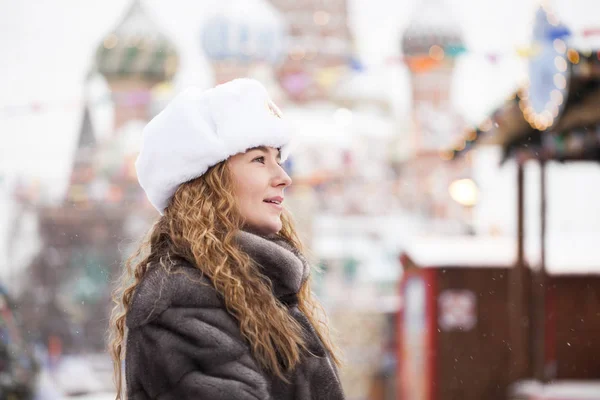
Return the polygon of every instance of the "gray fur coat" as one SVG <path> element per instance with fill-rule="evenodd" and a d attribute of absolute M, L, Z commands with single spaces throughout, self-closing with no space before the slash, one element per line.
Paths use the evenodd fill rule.
<path fill-rule="evenodd" d="M 237 399 L 244 400 L 305 400 L 314 399 L 333 400 L 344 399 L 336 368 L 307 318 L 297 307 L 297 292 L 308 276 L 309 268 L 304 258 L 293 248 L 284 242 L 271 240 L 246 232 L 240 232 L 237 243 L 261 268 L 264 274 L 272 281 L 274 294 L 288 307 L 290 313 L 304 328 L 310 355 L 304 355 L 301 364 L 292 372 L 289 384 L 262 370 L 251 354 L 249 346 L 241 334 L 238 322 L 226 310 L 222 300 L 208 279 L 197 269 L 183 260 L 175 260 L 174 273 L 168 273 L 163 267 L 151 267 L 135 291 L 126 323 L 128 328 L 125 365 L 127 400 L 161 399 L 168 400 L 202 399 L 213 400 Z"/>

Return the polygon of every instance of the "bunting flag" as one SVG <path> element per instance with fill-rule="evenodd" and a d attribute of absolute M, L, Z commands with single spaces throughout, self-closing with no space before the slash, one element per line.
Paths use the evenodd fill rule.
<path fill-rule="evenodd" d="M 22 104 L 4 105 L 0 106 L 0 117 L 15 117 L 30 114 L 36 114 L 59 110 L 72 110 L 81 109 L 85 103 L 91 106 L 114 104 L 116 106 L 124 108 L 130 107 L 133 108 L 149 104 L 153 101 L 153 97 L 152 93 L 143 91 L 136 91 L 134 92 L 122 92 L 114 94 L 109 94 L 90 100 L 86 101 L 82 98 L 78 98 L 61 102 L 52 102 L 44 103 L 35 101 L 27 104 Z"/>
<path fill-rule="evenodd" d="M 497 64 L 503 60 L 516 57 L 527 59 L 537 56 L 541 50 L 541 43 L 533 43 L 529 46 L 519 47 L 512 52 L 484 52 L 474 51 L 462 46 L 448 46 L 444 48 L 434 45 L 436 51 L 431 51 L 429 55 L 425 55 L 418 57 L 390 57 L 383 61 L 383 65 L 403 64 L 415 71 L 422 72 L 432 69 L 442 64 L 444 60 L 456 58 L 465 55 L 476 55 L 493 64 Z M 297 94 L 303 92 L 313 81 L 326 89 L 333 87 L 347 72 L 358 73 L 366 73 L 373 68 L 380 67 L 380 65 L 368 66 L 358 58 L 350 57 L 345 65 L 318 69 L 313 72 L 301 71 L 295 74 L 287 76 L 282 83 L 283 89 L 292 94 Z M 80 109 L 84 103 L 84 99 L 75 99 L 71 101 L 47 103 L 33 102 L 26 104 L 18 104 L 0 105 L 0 118 L 7 118 L 29 114 L 41 113 L 56 109 Z M 155 91 L 141 91 L 123 92 L 116 94 L 108 94 L 88 102 L 90 106 L 110 104 L 123 108 L 130 107 L 136 107 L 149 104 L 154 101 Z M 589 28 L 576 35 L 563 26 L 558 26 L 547 34 L 547 40 L 552 41 L 557 39 L 562 40 L 575 37 L 583 37 L 600 36 L 600 28 Z M 570 58 L 578 58 L 578 55 L 588 56 L 589 51 L 578 51 L 574 49 L 569 49 Z"/>

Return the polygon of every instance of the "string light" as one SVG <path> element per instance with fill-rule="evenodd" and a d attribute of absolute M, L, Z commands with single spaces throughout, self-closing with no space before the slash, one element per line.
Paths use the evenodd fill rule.
<path fill-rule="evenodd" d="M 524 118 L 529 124 L 533 128 L 537 130 L 544 131 L 553 126 L 560 112 L 560 107 L 563 103 L 564 97 L 561 91 L 566 89 L 567 85 L 567 80 L 564 74 L 568 68 L 566 60 L 560 56 L 555 57 L 555 66 L 560 71 L 553 76 L 553 82 L 556 88 L 550 93 L 550 98 L 541 111 L 536 111 L 530 102 L 529 83 L 525 84 L 519 94 L 519 107 L 523 114 Z"/>
<path fill-rule="evenodd" d="M 564 102 L 562 91 L 566 90 L 568 84 L 567 79 L 569 68 L 569 62 L 576 65 L 579 61 L 579 53 L 572 49 L 568 49 L 566 42 L 560 37 L 554 36 L 554 39 L 549 40 L 555 53 L 554 62 L 555 72 L 552 77 L 552 81 L 554 88 L 551 92 L 546 104 L 538 104 L 536 101 L 536 108 L 531 101 L 530 87 L 531 83 L 528 77 L 526 78 L 519 95 L 519 107 L 523 114 L 524 118 L 531 127 L 540 131 L 544 131 L 553 126 L 560 113 L 560 107 Z M 560 21 L 553 12 L 548 0 L 542 0 L 541 7 L 547 23 L 555 27 L 560 27 Z M 559 33 L 563 33 L 562 28 L 557 28 Z M 570 32 L 565 30 L 566 35 L 570 35 Z M 539 24 L 537 20 L 532 24 Z"/>
<path fill-rule="evenodd" d="M 566 87 L 566 79 L 563 74 L 558 73 L 554 75 L 554 82 L 557 88 L 558 87 L 560 89 L 565 89 Z"/>
<path fill-rule="evenodd" d="M 565 72 L 567 69 L 567 64 L 566 59 L 560 56 L 557 56 L 555 59 L 555 65 L 558 70 L 562 72 Z"/>
<path fill-rule="evenodd" d="M 573 49 L 569 49 L 567 53 L 567 57 L 572 64 L 578 64 L 580 60 L 580 56 L 578 52 L 577 51 Z"/>
<path fill-rule="evenodd" d="M 440 154 L 440 158 L 445 161 L 448 161 L 454 158 L 454 153 L 455 152 L 446 150 L 447 151 L 441 151 Z"/>
<path fill-rule="evenodd" d="M 493 122 L 490 120 L 492 119 L 487 118 L 486 120 L 482 122 L 479 129 L 484 132 L 487 132 L 492 129 L 493 125 Z"/>
<path fill-rule="evenodd" d="M 106 49 L 111 49 L 115 47 L 118 43 L 118 37 L 114 34 L 109 34 L 104 40 L 103 44 Z"/>
<path fill-rule="evenodd" d="M 557 89 L 554 89 L 551 93 L 551 98 L 554 103 L 558 105 L 560 105 L 563 103 L 564 99 L 562 92 Z"/>
<path fill-rule="evenodd" d="M 429 54 L 431 58 L 437 61 L 441 61 L 445 57 L 445 53 L 443 48 L 438 45 L 434 45 L 430 47 Z"/>
<path fill-rule="evenodd" d="M 559 25 L 559 21 L 555 14 L 548 12 L 547 17 L 548 22 L 553 26 L 555 26 L 555 27 Z"/>
<path fill-rule="evenodd" d="M 566 100 L 565 93 L 569 85 L 569 66 L 584 63 L 574 70 L 581 75 L 584 68 L 590 69 L 594 63 L 592 58 L 600 60 L 600 51 L 583 50 L 579 51 L 568 47 L 564 40 L 558 38 L 550 41 L 555 51 L 554 64 L 555 70 L 551 82 L 555 88 L 549 92 L 549 98 L 544 106 L 540 103 L 535 110 L 531 101 L 530 87 L 532 82 L 527 77 L 523 77 L 521 89 L 509 96 L 507 100 L 517 100 L 517 104 L 528 124 L 533 128 L 540 131 L 546 131 L 554 125 L 559 117 L 562 106 Z M 479 131 L 473 130 L 466 132 L 464 137 L 467 142 L 459 142 L 452 152 L 454 158 L 476 139 L 478 135 L 489 130 L 490 119 L 486 119 L 479 126 Z M 555 14 L 547 14 L 548 22 L 554 25 L 558 24 Z"/>
<path fill-rule="evenodd" d="M 555 49 L 557 53 L 564 54 L 566 53 L 567 48 L 566 44 L 563 40 L 559 39 L 555 39 L 553 42 L 554 49 Z"/>

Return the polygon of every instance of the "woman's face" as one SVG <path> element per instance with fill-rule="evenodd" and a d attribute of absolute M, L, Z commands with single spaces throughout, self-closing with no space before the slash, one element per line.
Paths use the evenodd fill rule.
<path fill-rule="evenodd" d="M 260 234 L 267 235 L 278 233 L 282 229 L 281 215 L 283 210 L 284 192 L 285 188 L 291 185 L 292 181 L 280 164 L 280 151 L 274 148 L 261 146 L 233 156 L 229 158 L 228 165 L 233 177 L 236 196 L 239 208 L 247 228 Z"/>

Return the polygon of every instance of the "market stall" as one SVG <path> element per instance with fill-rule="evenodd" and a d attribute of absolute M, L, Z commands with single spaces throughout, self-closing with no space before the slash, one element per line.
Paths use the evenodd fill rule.
<path fill-rule="evenodd" d="M 405 270 L 399 289 L 403 302 L 397 324 L 399 398 L 433 400 L 506 399 L 509 394 L 515 371 L 512 323 L 517 305 L 511 297 L 515 280 L 516 243 L 509 238 L 465 236 L 461 237 L 419 237 L 407 244 L 407 250 L 400 259 Z M 594 251 L 599 237 L 585 239 L 554 236 L 549 241 L 553 249 L 546 261 L 547 268 L 544 325 L 544 362 L 558 380 L 597 380 L 600 365 L 596 355 L 600 353 L 600 341 L 595 340 L 599 327 L 597 314 L 600 290 L 600 254 Z M 539 263 L 540 243 L 528 243 L 523 250 L 523 300 L 530 311 L 535 295 L 533 285 L 535 272 L 528 267 Z M 520 325 L 524 327 L 524 356 L 527 361 L 534 352 L 538 333 L 530 323 L 531 312 L 527 311 Z M 578 240 L 580 251 L 572 257 L 563 257 L 569 250 L 573 239 Z"/>
<path fill-rule="evenodd" d="M 517 238 L 514 250 L 515 259 L 508 271 L 506 319 L 509 331 L 507 343 L 511 348 L 508 364 L 510 373 L 509 383 L 531 378 L 543 383 L 566 379 L 600 380 L 600 361 L 594 356 L 600 349 L 597 333 L 600 329 L 600 316 L 596 311 L 600 305 L 600 281 L 597 271 L 589 271 L 582 276 L 573 274 L 570 267 L 561 277 L 552 276 L 548 270 L 550 245 L 547 230 L 547 185 L 548 163 L 600 162 L 600 115 L 597 111 L 600 105 L 600 59 L 597 45 L 570 40 L 569 30 L 561 24 L 548 8 L 541 7 L 537 13 L 534 28 L 535 53 L 529 64 L 530 78 L 507 102 L 496 110 L 476 128 L 468 131 L 462 140 L 443 156 L 450 160 L 468 156 L 469 152 L 483 144 L 501 145 L 504 160 L 513 159 L 517 165 Z M 537 162 L 540 167 L 540 244 L 535 264 L 526 259 L 524 191 L 525 183 L 524 166 L 529 162 Z M 582 251 L 569 246 L 561 248 L 562 255 L 574 260 L 581 256 Z M 592 246 L 582 253 L 595 256 L 596 248 Z"/>

